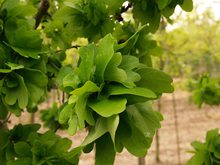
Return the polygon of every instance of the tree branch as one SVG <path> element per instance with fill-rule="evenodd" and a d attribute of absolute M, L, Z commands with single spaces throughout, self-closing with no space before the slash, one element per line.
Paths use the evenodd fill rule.
<path fill-rule="evenodd" d="M 35 17 L 36 22 L 35 23 L 35 27 L 33 28 L 37 29 L 37 28 L 41 22 L 43 17 L 47 15 L 49 15 L 48 10 L 50 6 L 49 1 L 50 0 L 41 0 L 40 5 L 40 6 L 37 13 Z"/>
<path fill-rule="evenodd" d="M 121 9 L 120 13 L 116 13 L 115 16 L 116 20 L 120 21 L 119 22 L 123 21 L 123 19 L 122 14 L 126 12 L 131 8 L 132 8 L 133 4 L 131 2 L 126 6 L 122 6 Z"/>
<path fill-rule="evenodd" d="M 67 49 L 78 48 L 82 46 L 78 45 L 74 45 L 72 46 L 71 46 L 65 49 Z M 56 53 L 59 53 L 64 50 L 57 50 Z"/>

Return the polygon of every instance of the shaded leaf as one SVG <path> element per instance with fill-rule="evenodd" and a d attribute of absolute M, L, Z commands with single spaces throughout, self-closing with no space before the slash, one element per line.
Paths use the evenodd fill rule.
<path fill-rule="evenodd" d="M 172 82 L 172 78 L 168 75 L 161 71 L 151 68 L 144 68 L 137 70 L 137 74 L 138 72 L 141 76 L 141 80 L 136 83 L 138 86 L 147 88 L 151 90 L 156 93 L 169 93 L 173 92 L 174 89 L 171 84 Z"/>
<path fill-rule="evenodd" d="M 81 146 L 85 146 L 93 142 L 97 139 L 103 135 L 107 132 L 109 132 L 111 136 L 113 143 L 115 140 L 115 135 L 119 122 L 119 116 L 117 115 L 115 115 L 108 118 L 98 117 L 98 118 L 95 125 L 90 131 L 88 135 L 85 139 L 81 145 Z"/>
<path fill-rule="evenodd" d="M 87 81 L 92 79 L 93 77 L 93 73 L 94 75 L 95 69 L 94 62 L 95 56 L 97 52 L 96 48 L 94 44 L 90 44 L 90 45 L 83 47 L 79 49 L 80 61 L 81 59 L 79 67 L 79 74 L 78 74 L 80 79 L 80 81 L 81 79 L 84 84 Z"/>
<path fill-rule="evenodd" d="M 4 98 L 6 103 L 10 105 L 14 105 L 17 101 L 19 106 L 22 109 L 26 107 L 28 103 L 28 91 L 26 85 L 25 85 L 23 77 L 19 76 L 21 75 L 16 74 L 16 77 L 19 83 L 19 86 L 14 88 L 4 88 L 3 93 L 5 94 L 5 98 Z"/>
<path fill-rule="evenodd" d="M 191 12 L 193 9 L 193 1 L 191 0 L 184 0 L 182 4 L 180 5 L 182 9 L 188 12 Z"/>
<path fill-rule="evenodd" d="M 100 40 L 98 49 L 98 53 L 96 57 L 96 63 L 95 80 L 100 84 L 104 82 L 104 73 L 108 64 L 113 56 L 114 54 L 114 45 L 115 41 L 112 36 L 111 34 L 107 34 L 102 40 Z"/>
<path fill-rule="evenodd" d="M 122 83 L 126 81 L 127 80 L 127 76 L 125 71 L 122 69 L 118 67 L 121 63 L 122 59 L 122 55 L 119 53 L 115 53 L 110 61 L 107 66 L 105 71 L 104 76 L 105 80 L 113 81 L 118 82 L 122 82 Z"/>
<path fill-rule="evenodd" d="M 100 138 L 96 141 L 96 148 L 95 161 L 95 165 L 112 165 L 114 164 L 115 154 L 116 154 L 114 149 L 114 145 L 110 136 L 108 135 L 110 134 L 106 134 Z"/>

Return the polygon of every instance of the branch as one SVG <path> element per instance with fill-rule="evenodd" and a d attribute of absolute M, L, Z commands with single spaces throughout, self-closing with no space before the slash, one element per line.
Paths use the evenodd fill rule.
<path fill-rule="evenodd" d="M 122 14 L 126 12 L 131 8 L 132 8 L 133 4 L 131 2 L 126 6 L 122 6 L 121 9 L 120 13 L 116 13 L 115 16 L 116 20 L 120 21 L 119 22 L 123 21 L 123 19 Z"/>
<path fill-rule="evenodd" d="M 1 123 L 4 124 L 8 123 L 10 118 L 12 114 L 10 112 L 6 119 Z"/>
<path fill-rule="evenodd" d="M 79 45 L 75 45 L 71 46 L 65 49 L 70 49 L 74 48 L 78 49 L 76 48 L 82 47 Z M 59 53 L 63 51 L 64 50 L 57 50 L 56 53 Z"/>
<path fill-rule="evenodd" d="M 122 6 L 120 14 L 121 12 L 121 14 L 128 11 L 133 5 L 131 2 L 126 6 Z"/>
<path fill-rule="evenodd" d="M 42 18 L 47 15 L 49 15 L 48 10 L 50 6 L 49 1 L 50 0 L 41 0 L 40 5 L 40 6 L 37 13 L 35 17 L 36 22 L 35 23 L 35 27 L 33 28 L 37 29 L 37 28 L 41 22 Z"/>

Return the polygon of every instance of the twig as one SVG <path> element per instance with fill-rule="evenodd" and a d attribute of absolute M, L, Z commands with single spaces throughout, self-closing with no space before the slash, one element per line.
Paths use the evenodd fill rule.
<path fill-rule="evenodd" d="M 10 118 L 12 114 L 10 112 L 8 116 L 2 123 L 3 124 L 4 124 L 8 123 Z"/>
<path fill-rule="evenodd" d="M 65 49 L 67 49 L 78 48 L 82 46 L 78 45 L 74 45 L 72 46 L 71 46 Z M 57 50 L 56 53 L 59 53 L 63 51 L 64 50 Z"/>
<path fill-rule="evenodd" d="M 30 118 L 30 122 L 31 124 L 35 123 L 35 112 L 34 112 L 32 113 L 31 114 Z"/>

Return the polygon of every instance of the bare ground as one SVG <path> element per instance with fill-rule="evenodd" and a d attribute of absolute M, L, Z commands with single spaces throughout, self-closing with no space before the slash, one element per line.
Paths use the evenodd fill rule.
<path fill-rule="evenodd" d="M 195 140 L 204 140 L 205 138 L 206 131 L 215 128 L 220 128 L 220 107 L 203 106 L 203 108 L 199 110 L 196 106 L 189 102 L 189 93 L 181 91 L 175 91 L 177 117 L 179 134 L 180 158 L 180 164 L 178 161 L 177 146 L 175 126 L 173 103 L 172 95 L 163 95 L 161 102 L 162 102 L 162 106 L 161 113 L 163 114 L 164 118 L 161 129 L 159 130 L 160 146 L 160 157 L 161 163 L 155 162 L 155 152 L 156 154 L 155 140 L 153 143 L 145 159 L 146 165 L 174 165 L 185 164 L 187 160 L 189 160 L 192 155 L 186 151 L 192 150 L 190 143 Z M 115 165 L 137 165 L 138 159 L 130 154 L 125 150 L 116 156 Z M 82 154 L 80 161 L 80 165 L 94 165 L 94 153 L 89 154 Z M 69 137 L 74 140 L 73 141 L 73 146 L 79 145 L 82 141 L 86 134 L 85 132 L 81 132 L 73 137 Z M 27 123 L 29 122 L 29 118 L 26 114 L 19 119 L 12 117 L 12 122 L 11 126 L 16 123 L 20 122 Z M 58 132 L 61 136 L 68 137 L 67 132 Z M 39 121 L 38 116 L 35 121 Z"/>

